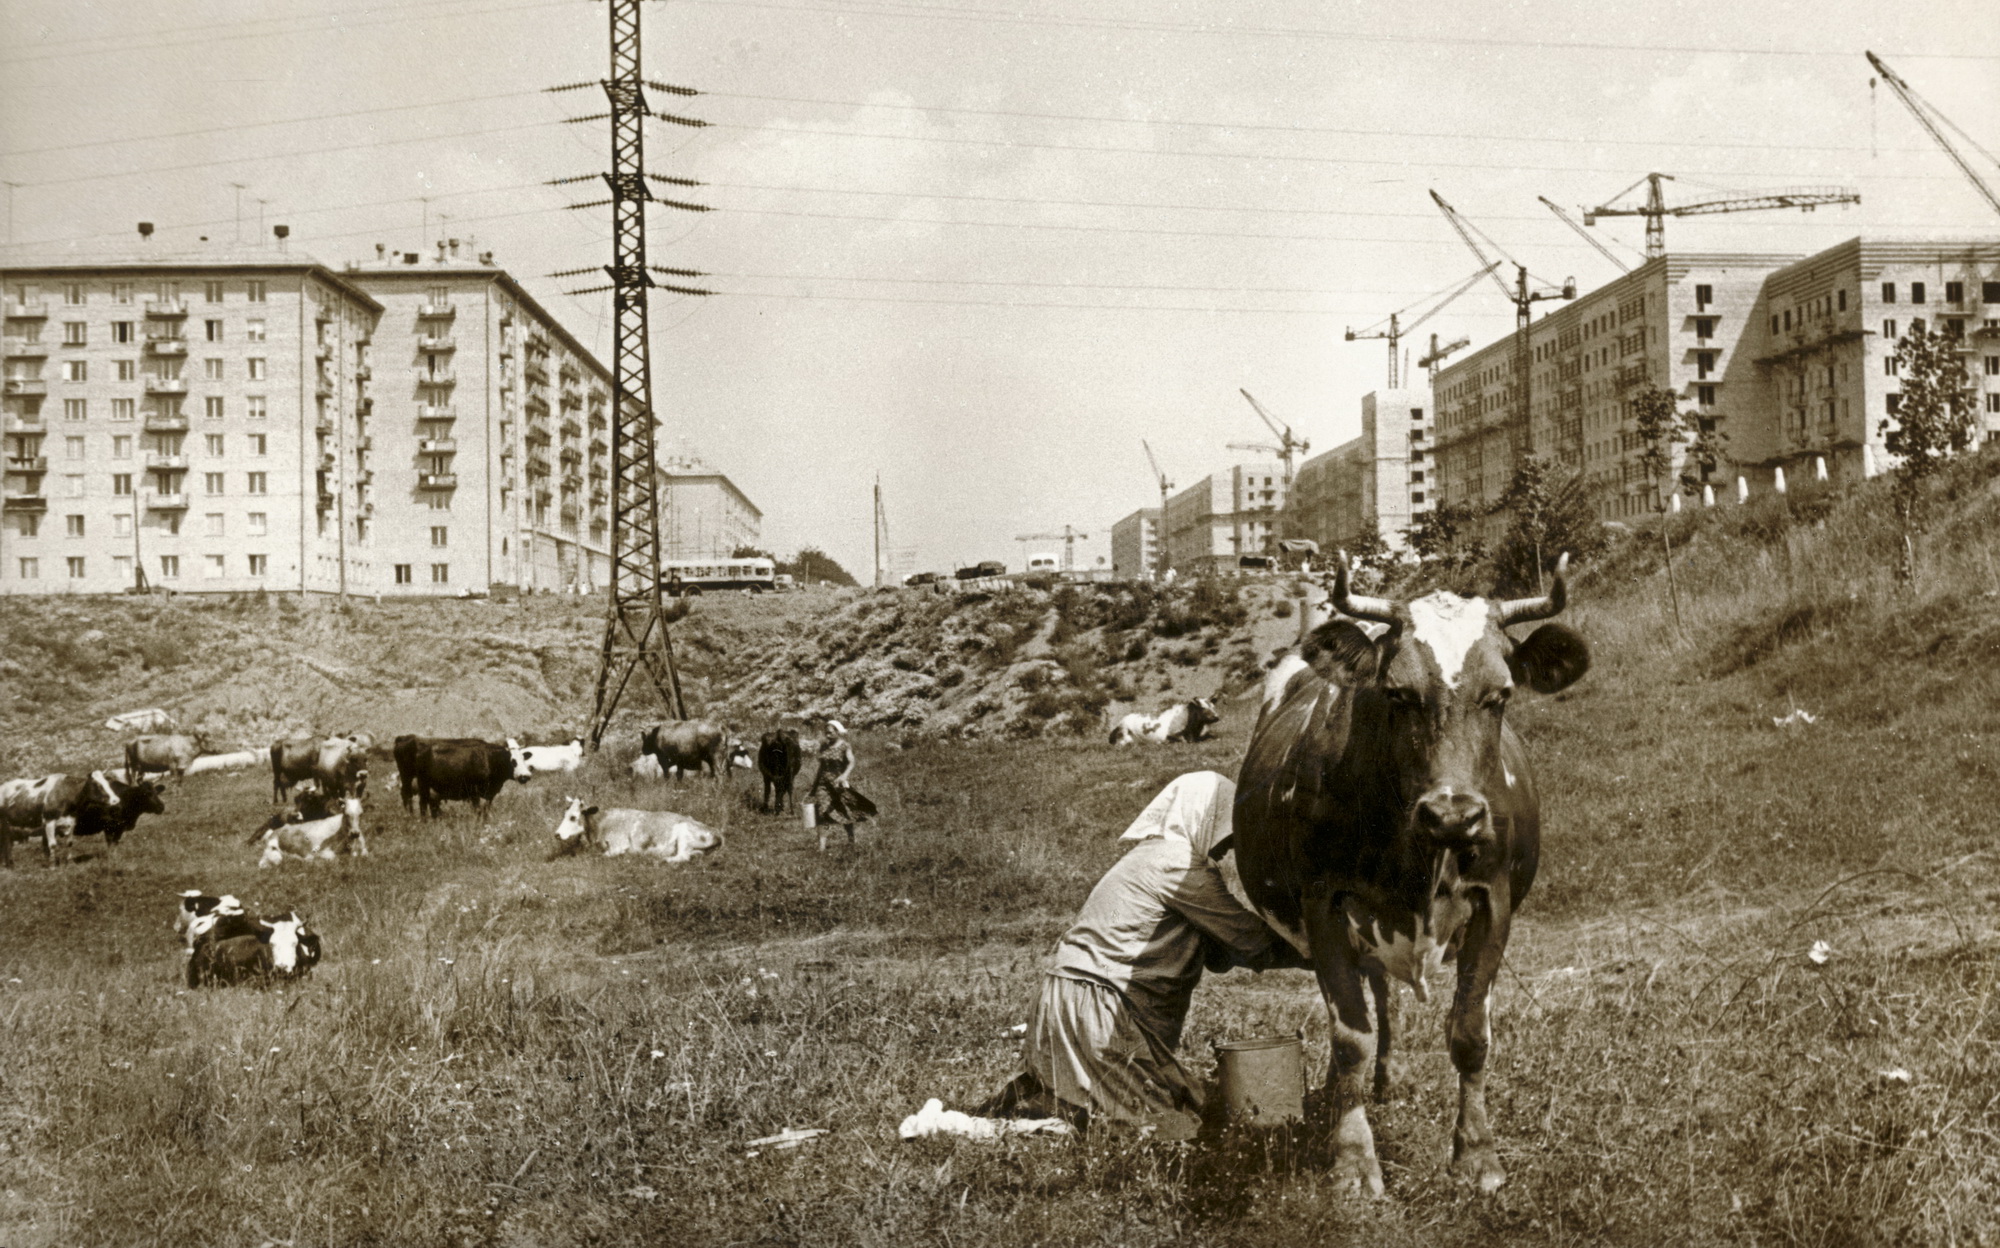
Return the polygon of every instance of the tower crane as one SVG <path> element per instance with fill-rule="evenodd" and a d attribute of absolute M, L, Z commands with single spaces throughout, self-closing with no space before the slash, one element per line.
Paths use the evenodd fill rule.
<path fill-rule="evenodd" d="M 1156 530 L 1156 554 L 1158 565 L 1157 578 L 1164 579 L 1169 566 L 1167 547 L 1167 503 L 1173 484 L 1159 466 L 1149 444 L 1142 438 L 1142 444 L 1153 475 L 1159 487 L 1161 500 L 1160 514 Z"/>
<path fill-rule="evenodd" d="M 1068 572 L 1074 569 L 1074 542 L 1081 540 L 1088 540 L 1089 534 L 1078 531 L 1066 523 L 1061 531 L 1057 532 L 1017 535 L 1015 540 L 1019 542 L 1046 540 L 1061 540 L 1064 544 L 1063 571 Z"/>
<path fill-rule="evenodd" d="M 1665 255 L 1664 220 L 1667 216 L 1679 217 L 1794 207 L 1808 212 L 1821 205 L 1861 203 L 1859 192 L 1841 187 L 1804 187 L 1743 194 L 1668 207 L 1664 202 L 1660 185 L 1663 180 L 1675 180 L 1672 176 L 1652 171 L 1625 189 L 1605 204 L 1585 211 L 1583 221 L 1586 226 L 1595 225 L 1599 216 L 1640 216 L 1646 218 L 1646 255 L 1649 260 Z M 1619 205 L 1615 201 L 1643 184 L 1648 188 L 1645 204 Z"/>
<path fill-rule="evenodd" d="M 1538 196 L 1539 200 L 1560 220 L 1607 260 L 1624 272 L 1629 272 L 1631 266 L 1613 253 L 1558 205 L 1546 197 Z"/>
<path fill-rule="evenodd" d="M 1531 413 L 1532 367 L 1528 339 L 1533 302 L 1555 299 L 1572 300 L 1577 296 L 1574 278 L 1566 278 L 1561 288 L 1530 288 L 1528 270 L 1468 222 L 1433 189 L 1431 197 L 1462 240 L 1482 263 L 1487 263 L 1487 255 L 1474 238 L 1475 233 L 1516 268 L 1516 282 L 1512 288 L 1494 272 L 1492 277 L 1517 313 L 1512 365 L 1515 377 L 1514 394 L 1514 417 L 1519 423 L 1524 449 L 1533 452 L 1533 431 Z"/>
<path fill-rule="evenodd" d="M 1274 451 L 1284 462 L 1284 482 L 1288 493 L 1294 477 L 1294 457 L 1305 454 L 1310 448 L 1308 440 L 1294 435 L 1290 426 L 1274 419 L 1247 390 L 1238 389 L 1277 438 L 1277 446 L 1256 445 L 1255 449 Z"/>
<path fill-rule="evenodd" d="M 1440 345 L 1437 334 L 1433 332 L 1430 336 L 1430 350 L 1417 361 L 1419 367 L 1426 369 L 1428 380 L 1434 385 L 1438 367 L 1447 356 L 1469 345 L 1470 341 L 1469 337 L 1463 335 L 1449 343 Z"/>
<path fill-rule="evenodd" d="M 1996 166 L 2000 166 L 2000 159 L 1996 157 L 1921 96 L 1872 52 L 1865 52 L 1868 62 L 1888 84 L 1919 123 L 1973 184 L 1976 191 L 1995 212 L 2000 212 L 2000 195 L 1974 168 L 1940 128 L 1947 127 Z"/>
<path fill-rule="evenodd" d="M 1345 340 L 1386 339 L 1388 347 L 1388 389 L 1399 388 L 1399 340 L 1457 299 L 1500 263 L 1495 260 L 1439 297 L 1437 292 L 1427 295 L 1386 317 L 1387 330 L 1379 329 L 1383 321 L 1359 331 L 1349 329 L 1345 331 Z M 1407 324 L 1401 324 L 1399 319 L 1403 314 L 1433 298 L 1439 301 Z"/>

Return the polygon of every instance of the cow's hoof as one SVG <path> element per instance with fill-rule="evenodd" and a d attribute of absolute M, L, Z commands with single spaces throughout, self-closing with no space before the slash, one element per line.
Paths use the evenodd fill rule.
<path fill-rule="evenodd" d="M 1452 1162 L 1452 1174 L 1459 1180 L 1476 1186 L 1481 1193 L 1495 1193 L 1506 1181 L 1507 1177 L 1492 1146 L 1488 1145 L 1465 1151 Z"/>
<path fill-rule="evenodd" d="M 1351 1190 L 1356 1194 L 1377 1198 L 1384 1196 L 1384 1184 L 1379 1162 L 1375 1156 L 1356 1153 L 1343 1153 L 1334 1161 L 1333 1178 L 1336 1190 L 1344 1193 Z"/>

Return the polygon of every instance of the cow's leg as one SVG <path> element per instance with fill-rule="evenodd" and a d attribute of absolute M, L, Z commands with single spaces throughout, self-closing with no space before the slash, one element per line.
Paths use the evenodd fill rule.
<path fill-rule="evenodd" d="M 1327 1078 L 1336 1119 L 1334 1181 L 1339 1188 L 1351 1185 L 1373 1196 L 1382 1196 L 1385 1187 L 1366 1114 L 1368 1060 L 1377 1053 L 1377 1041 L 1362 972 L 1348 936 L 1345 919 L 1330 896 L 1310 896 L 1304 900 L 1303 917 L 1321 993 L 1327 1005 L 1332 1054 Z"/>
<path fill-rule="evenodd" d="M 1482 1192 L 1493 1192 L 1506 1181 L 1486 1112 L 1483 1077 L 1491 1039 L 1487 1006 L 1489 993 L 1503 959 L 1509 926 L 1504 883 L 1494 886 L 1503 894 L 1498 903 L 1486 892 L 1473 892 L 1473 912 L 1467 922 L 1458 960 L 1456 989 L 1447 1027 L 1450 1056 L 1459 1074 L 1459 1106 L 1453 1141 L 1452 1171 L 1459 1178 L 1476 1183 Z"/>
<path fill-rule="evenodd" d="M 1368 971 L 1367 982 L 1373 1000 L 1377 1039 L 1373 1078 L 1373 1096 L 1378 1102 L 1388 1100 L 1391 1085 L 1390 1057 L 1392 1042 L 1392 1021 L 1393 989 L 1383 971 Z"/>

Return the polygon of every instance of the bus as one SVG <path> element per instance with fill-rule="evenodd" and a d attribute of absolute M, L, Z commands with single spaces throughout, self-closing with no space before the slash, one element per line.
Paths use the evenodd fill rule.
<path fill-rule="evenodd" d="M 696 596 L 706 592 L 736 590 L 755 594 L 773 591 L 777 584 L 773 559 L 759 557 L 665 560 L 660 564 L 665 591 L 669 596 Z"/>

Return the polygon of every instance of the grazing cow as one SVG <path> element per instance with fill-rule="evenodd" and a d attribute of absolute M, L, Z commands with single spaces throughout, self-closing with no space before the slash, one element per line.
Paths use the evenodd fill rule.
<path fill-rule="evenodd" d="M 116 846 L 142 815 L 165 813 L 159 785 L 147 780 L 132 784 L 108 777 L 104 772 L 92 772 L 83 797 L 75 811 L 74 836 L 81 837 L 103 834 L 107 845 Z"/>
<path fill-rule="evenodd" d="M 105 831 L 109 842 L 115 844 L 132 823 L 120 821 L 121 791 L 134 792 L 137 786 L 125 786 L 100 771 L 84 777 L 56 773 L 37 779 L 19 779 L 0 783 L 0 866 L 12 865 L 12 842 L 17 831 L 42 833 L 46 861 L 52 861 L 59 840 L 66 850 L 80 823 L 87 827 L 86 835 Z M 144 787 L 149 814 L 162 810 L 150 785 Z"/>
<path fill-rule="evenodd" d="M 1587 644 L 1563 624 L 1546 624 L 1517 643 L 1505 629 L 1558 614 L 1566 602 L 1566 560 L 1559 562 L 1548 596 L 1495 602 L 1439 592 L 1406 603 L 1350 594 L 1345 557 L 1338 565 L 1331 603 L 1350 618 L 1322 625 L 1308 640 L 1309 669 L 1293 669 L 1275 707 L 1258 723 L 1242 765 L 1233 815 L 1234 860 L 1248 901 L 1313 963 L 1328 1010 L 1332 1043 L 1329 1083 L 1337 1116 L 1335 1180 L 1381 1194 L 1381 1173 L 1364 1107 L 1367 1063 L 1372 1058 L 1377 1096 L 1387 1084 L 1389 976 L 1424 994 L 1424 973 L 1451 959 L 1457 968 L 1446 1038 L 1461 1090 L 1453 1148 L 1453 1172 L 1490 1192 L 1506 1181 L 1484 1105 L 1484 1074 L 1490 1038 L 1485 1002 L 1503 957 L 1512 919 L 1537 873 L 1539 808 L 1526 752 L 1503 718 L 1514 685 L 1552 694 L 1576 682 L 1590 665 Z M 1388 626 L 1373 638 L 1354 619 Z"/>
<path fill-rule="evenodd" d="M 534 773 L 572 773 L 580 767 L 584 753 L 584 744 L 579 736 L 567 744 L 558 746 L 541 745 L 523 747 L 510 737 L 506 743 L 509 749 L 515 751 Z"/>
<path fill-rule="evenodd" d="M 187 964 L 188 987 L 231 986 L 247 981 L 267 983 L 275 979 L 296 979 L 308 974 L 321 958 L 322 948 L 318 937 L 294 911 L 282 915 L 247 921 L 254 929 L 246 933 L 222 936 L 220 926 L 195 943 Z"/>
<path fill-rule="evenodd" d="M 125 745 L 125 763 L 127 774 L 134 780 L 143 779 L 148 772 L 165 771 L 177 782 L 183 779 L 189 766 L 201 755 L 210 752 L 205 734 L 195 734 L 147 735 L 134 738 Z"/>
<path fill-rule="evenodd" d="M 648 728 L 642 736 L 642 750 L 656 759 L 663 777 L 673 773 L 697 773 L 705 767 L 711 776 L 726 777 L 733 766 L 751 767 L 748 748 L 722 725 L 706 720 L 688 720 L 672 724 Z"/>
<path fill-rule="evenodd" d="M 588 845 L 597 848 L 607 857 L 629 854 L 651 854 L 671 863 L 685 863 L 704 852 L 720 847 L 722 834 L 686 816 L 670 812 L 623 809 L 603 810 L 594 805 L 585 807 L 581 799 L 569 798 L 566 811 L 555 832 L 557 843 L 551 857 L 575 852 Z"/>
<path fill-rule="evenodd" d="M 1197 742 L 1204 739 L 1208 725 L 1219 722 L 1220 716 L 1211 698 L 1202 697 L 1151 716 L 1134 713 L 1125 715 L 1110 733 L 1110 744 L 1127 745 L 1139 740 L 1160 744 L 1173 741 Z"/>
<path fill-rule="evenodd" d="M 288 800 L 292 786 L 310 779 L 318 758 L 319 742 L 312 738 L 287 738 L 273 742 L 270 748 L 270 760 L 273 778 L 273 802 L 282 804 Z"/>
<path fill-rule="evenodd" d="M 414 786 L 425 817 L 440 814 L 444 800 L 473 802 L 483 820 L 493 800 L 510 779 L 526 784 L 534 775 L 517 753 L 503 744 L 464 739 L 434 740 L 417 737 L 398 737 L 395 744 L 398 765 L 406 792 Z"/>
<path fill-rule="evenodd" d="M 264 868 L 280 865 L 287 857 L 309 860 L 332 860 L 341 852 L 367 857 L 368 851 L 361 824 L 362 804 L 358 797 L 344 798 L 342 813 L 327 818 L 272 827 L 259 827 L 248 839 L 248 843 L 262 842 L 263 847 L 258 866 Z"/>
<path fill-rule="evenodd" d="M 311 773 L 324 793 L 336 798 L 349 796 L 365 797 L 368 777 L 366 746 L 355 736 L 329 737 L 318 745 Z"/>
<path fill-rule="evenodd" d="M 756 757 L 756 766 L 763 780 L 762 810 L 772 811 L 774 795 L 777 813 L 782 813 L 788 800 L 796 804 L 793 790 L 794 780 L 802 768 L 803 752 L 799 733 L 792 729 L 775 729 L 763 735 Z"/>
<path fill-rule="evenodd" d="M 485 747 L 491 743 L 475 738 L 426 738 L 410 734 L 396 736 L 392 745 L 392 754 L 398 769 L 401 802 L 406 812 L 415 812 L 415 799 L 419 788 L 418 754 L 420 745 L 447 743 L 471 747 Z"/>

